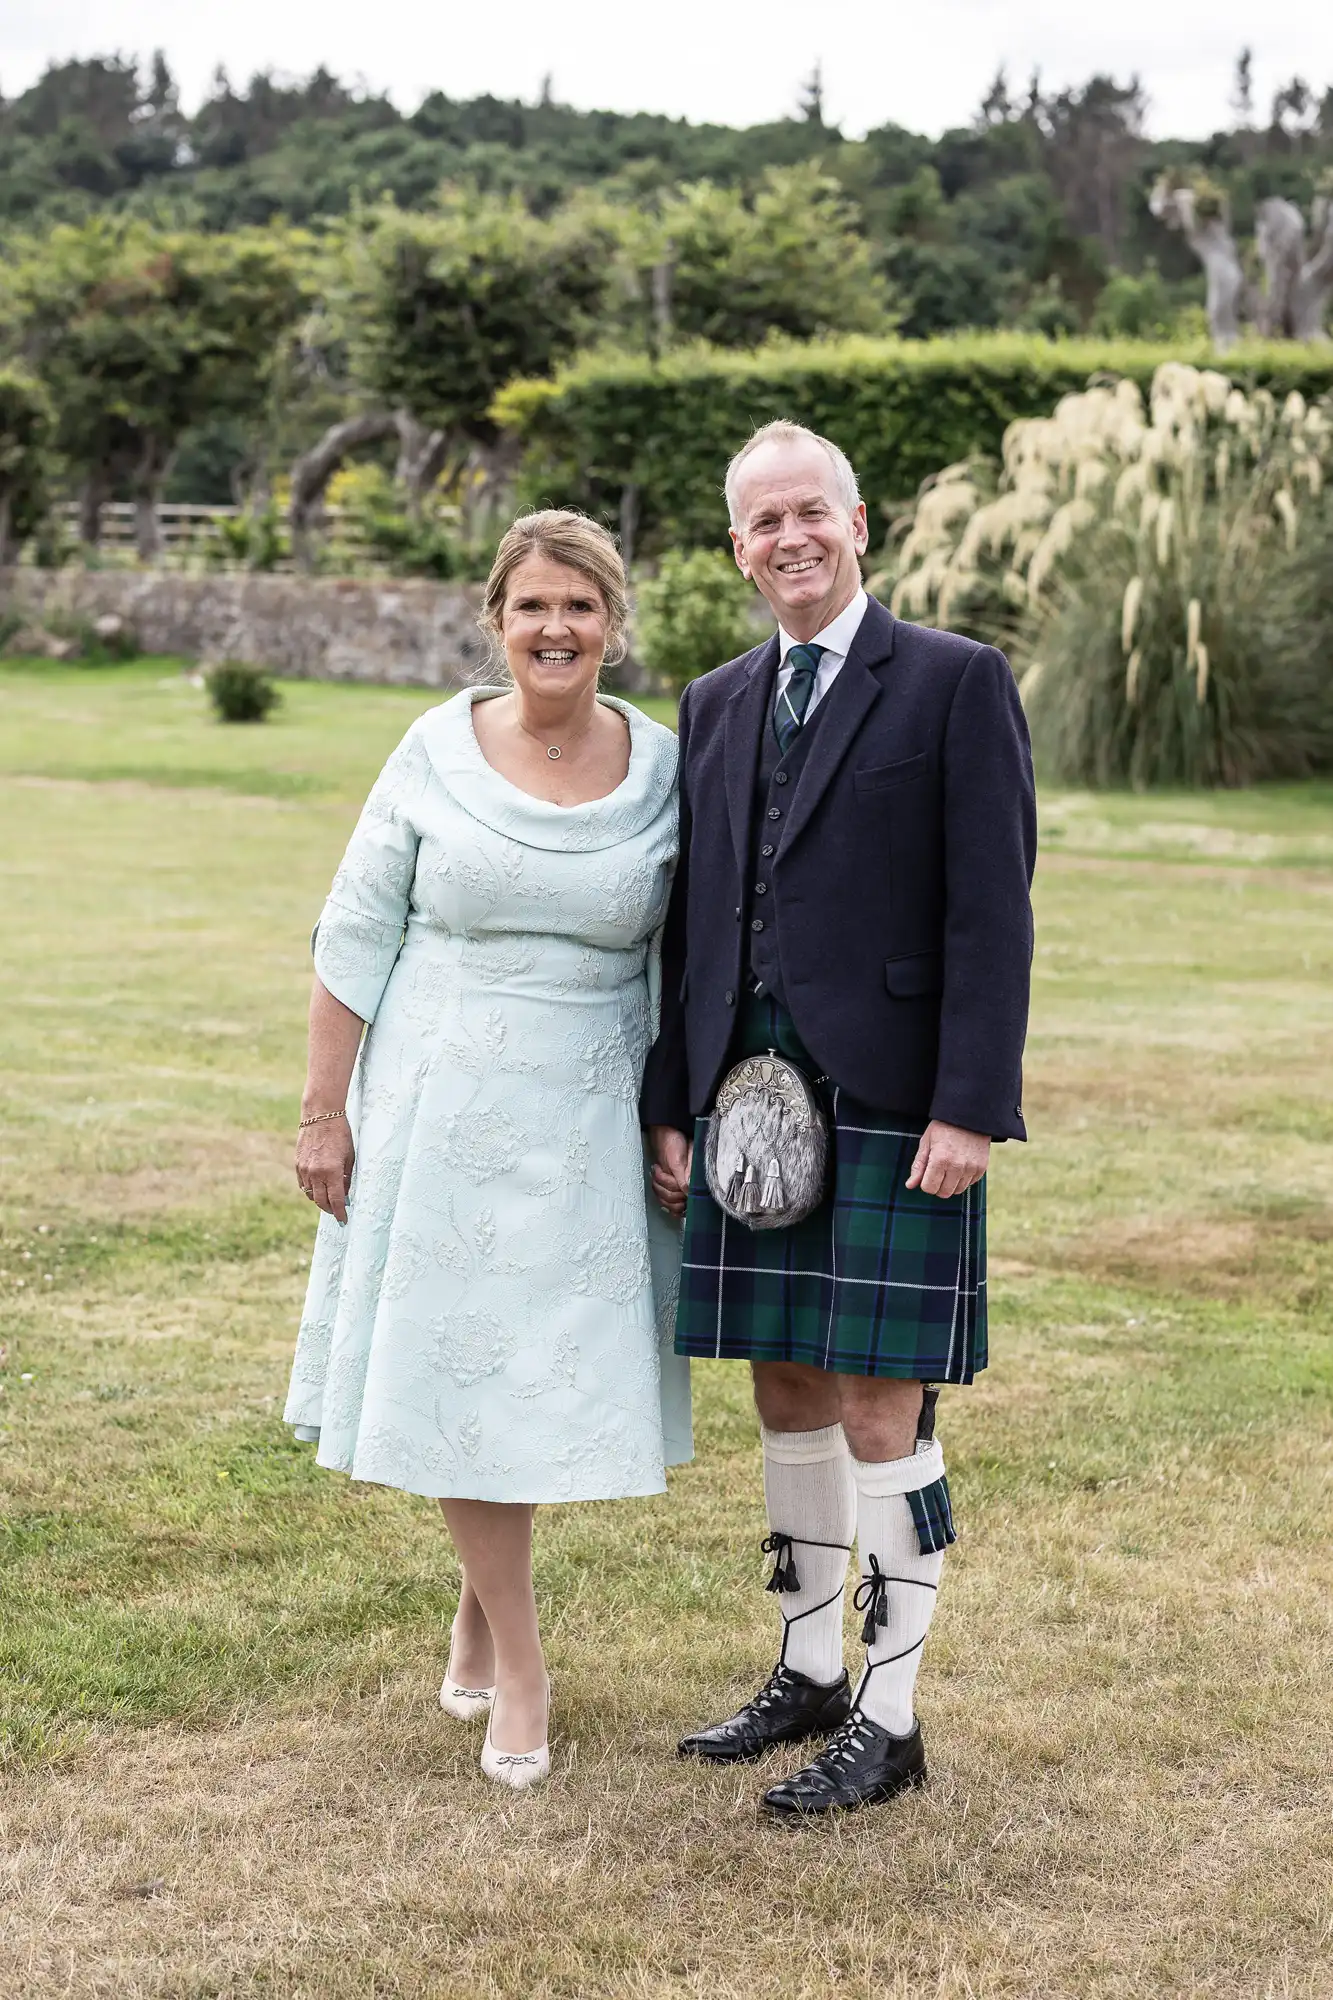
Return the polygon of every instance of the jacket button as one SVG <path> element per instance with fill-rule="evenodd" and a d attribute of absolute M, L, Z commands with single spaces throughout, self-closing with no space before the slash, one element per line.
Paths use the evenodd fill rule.
<path fill-rule="evenodd" d="M 781 816 L 781 810 L 775 807 L 771 807 L 767 809 L 767 817 L 771 820 L 778 820 Z"/>
<path fill-rule="evenodd" d="M 741 920 L 742 912 L 741 906 L 736 906 L 734 914 L 737 921 Z"/>
<path fill-rule="evenodd" d="M 788 780 L 788 774 L 780 771 L 775 774 L 774 782 L 779 785 L 785 785 Z"/>
<path fill-rule="evenodd" d="M 774 848 L 771 844 L 767 844 L 761 847 L 761 856 L 766 857 L 771 857 L 774 852 Z"/>
<path fill-rule="evenodd" d="M 755 893 L 759 895 L 767 894 L 767 884 L 761 881 L 755 885 Z"/>
<path fill-rule="evenodd" d="M 751 928 L 753 932 L 762 932 L 765 927 L 762 920 L 756 919 L 751 922 Z"/>
<path fill-rule="evenodd" d="M 729 989 L 725 994 L 725 1004 L 729 1006 L 734 1005 L 735 999 L 734 991 Z"/>

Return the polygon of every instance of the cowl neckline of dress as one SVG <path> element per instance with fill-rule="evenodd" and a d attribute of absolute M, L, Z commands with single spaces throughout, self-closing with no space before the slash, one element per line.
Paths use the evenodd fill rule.
<path fill-rule="evenodd" d="M 615 845 L 645 830 L 665 808 L 675 783 L 677 754 L 674 734 L 622 701 L 600 693 L 597 699 L 626 718 L 631 738 L 629 766 L 623 782 L 602 799 L 566 808 L 530 795 L 497 772 L 485 759 L 473 727 L 472 704 L 507 693 L 503 686 L 467 688 L 422 719 L 420 736 L 433 768 L 463 810 L 489 828 L 534 848 L 591 851 Z"/>

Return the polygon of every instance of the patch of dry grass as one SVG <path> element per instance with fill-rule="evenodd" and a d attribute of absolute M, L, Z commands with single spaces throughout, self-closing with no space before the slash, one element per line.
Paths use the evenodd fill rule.
<path fill-rule="evenodd" d="M 994 1171 L 994 1366 L 941 1416 L 963 1538 L 951 1557 L 920 1689 L 935 1782 L 924 1796 L 816 1832 L 764 1826 L 753 1801 L 771 1771 L 709 1772 L 676 1763 L 675 1736 L 750 1688 L 773 1656 L 754 1427 L 739 1369 L 698 1370 L 699 1455 L 663 1500 L 545 1511 L 537 1565 L 556 1684 L 556 1781 L 525 1800 L 499 1799 L 474 1768 L 479 1738 L 434 1706 L 457 1572 L 433 1508 L 320 1473 L 278 1424 L 310 1232 L 285 1170 L 299 1074 L 307 931 L 365 778 L 398 734 L 411 698 L 315 689 L 288 733 L 194 734 L 175 687 L 132 675 L 76 682 L 78 724 L 58 725 L 59 679 L 19 680 L 27 769 L 61 780 L 0 795 L 5 924 L 0 1193 L 0 1689 L 0 1994 L 141 2000 L 363 2000 L 363 1996 L 940 2000 L 1138 2000 L 1145 1995 L 1322 2000 L 1333 1991 L 1331 1383 L 1327 1323 L 1333 1265 L 1332 881 L 1317 865 L 1328 816 L 1318 793 L 1070 808 L 1060 865 L 1043 868 L 1027 1149 L 1004 1148 Z M 123 782 L 135 734 L 159 761 L 150 782 Z M 242 790 L 250 769 L 274 781 L 258 813 Z M 1201 864 L 1169 849 L 1173 815 Z M 98 783 L 98 728 L 117 782 Z"/>

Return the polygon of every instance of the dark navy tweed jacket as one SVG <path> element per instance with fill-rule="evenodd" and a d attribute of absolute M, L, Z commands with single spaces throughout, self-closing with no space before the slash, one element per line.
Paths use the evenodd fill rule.
<path fill-rule="evenodd" d="M 871 1106 L 922 1121 L 932 1117 L 998 1138 L 1026 1138 L 1020 1085 L 1032 952 L 1030 888 L 1036 851 L 1035 794 L 1028 733 L 1012 674 L 1002 652 L 964 638 L 901 622 L 872 597 L 780 821 L 763 921 L 776 925 L 782 989 L 801 1040 L 833 1081 Z M 729 1055 L 748 955 L 750 825 L 761 731 L 769 724 L 779 652 L 775 638 L 688 685 L 680 706 L 681 854 L 665 926 L 661 1030 L 648 1058 L 641 1103 L 642 1121 L 690 1131 L 693 1117 L 706 1113 Z"/>

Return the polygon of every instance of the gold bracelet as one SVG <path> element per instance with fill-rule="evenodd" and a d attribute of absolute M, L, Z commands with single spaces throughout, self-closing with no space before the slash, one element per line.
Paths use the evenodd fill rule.
<path fill-rule="evenodd" d="M 346 1117 L 345 1109 L 314 1114 L 299 1121 L 298 1130 L 305 1129 L 317 1123 Z"/>

